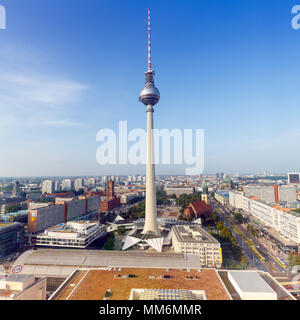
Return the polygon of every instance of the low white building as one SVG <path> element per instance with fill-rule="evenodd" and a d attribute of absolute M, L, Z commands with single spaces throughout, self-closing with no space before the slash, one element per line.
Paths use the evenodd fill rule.
<path fill-rule="evenodd" d="M 229 271 L 228 274 L 228 278 L 234 288 L 239 295 L 242 300 L 277 300 L 277 294 L 270 286 L 257 272 L 253 271 L 248 272 L 242 271 Z"/>
<path fill-rule="evenodd" d="M 65 224 L 61 224 L 48 229 L 42 234 L 37 237 L 37 246 L 59 247 L 85 248 L 91 243 L 95 240 L 100 238 L 106 235 L 106 229 L 105 225 L 101 225 L 97 222 L 85 221 L 70 221 Z"/>

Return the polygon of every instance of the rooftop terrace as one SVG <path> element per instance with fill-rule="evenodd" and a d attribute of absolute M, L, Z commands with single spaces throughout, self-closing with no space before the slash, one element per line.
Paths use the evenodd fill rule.
<path fill-rule="evenodd" d="M 145 289 L 204 290 L 208 300 L 231 300 L 227 293 L 215 270 L 211 269 L 203 269 L 199 272 L 195 269 L 188 270 L 156 268 L 114 268 L 111 270 L 92 270 L 86 271 L 84 276 L 80 273 L 75 272 L 73 278 L 71 278 L 61 287 L 60 292 L 56 295 L 58 300 L 64 300 L 68 298 L 68 300 L 103 300 L 108 290 L 110 293 L 108 298 L 112 300 L 129 300 L 131 289 L 136 288 Z"/>

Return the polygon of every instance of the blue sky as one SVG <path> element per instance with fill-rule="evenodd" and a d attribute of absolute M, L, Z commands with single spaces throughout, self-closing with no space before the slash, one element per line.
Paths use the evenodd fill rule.
<path fill-rule="evenodd" d="M 152 65 L 156 72 L 156 84 L 161 93 L 161 100 L 155 111 L 155 127 L 160 128 L 205 128 L 205 172 L 247 173 L 252 172 L 286 172 L 300 169 L 300 129 L 299 125 L 300 113 L 299 66 L 300 32 L 291 28 L 292 7 L 300 1 L 278 0 L 188 0 L 184 1 L 102 0 L 0 0 L 0 4 L 7 8 L 7 29 L 0 32 L 0 176 L 77 175 L 126 174 L 144 173 L 144 167 L 128 166 L 99 166 L 96 162 L 96 151 L 99 145 L 96 139 L 97 130 L 104 128 L 117 129 L 119 120 L 128 120 L 129 129 L 146 127 L 144 106 L 137 100 L 144 83 L 144 74 L 147 64 L 147 7 L 151 7 L 152 25 Z M 183 174 L 181 166 L 159 166 L 157 172 L 161 174 Z"/>

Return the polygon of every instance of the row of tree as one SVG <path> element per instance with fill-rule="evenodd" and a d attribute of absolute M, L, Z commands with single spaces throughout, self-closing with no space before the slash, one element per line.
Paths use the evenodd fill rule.
<path fill-rule="evenodd" d="M 228 267 L 235 268 L 247 268 L 248 262 L 243 253 L 240 247 L 232 235 L 230 229 L 223 224 L 220 219 L 216 212 L 213 212 L 211 218 L 210 223 L 215 225 L 216 231 L 218 232 L 212 235 L 221 243 L 223 251 L 223 264 Z M 231 257 L 241 265 L 237 266 L 232 263 Z"/>

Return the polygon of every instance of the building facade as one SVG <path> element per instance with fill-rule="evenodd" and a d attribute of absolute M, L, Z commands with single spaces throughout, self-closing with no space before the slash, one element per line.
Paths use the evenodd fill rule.
<path fill-rule="evenodd" d="M 105 225 L 101 225 L 97 222 L 85 221 L 71 221 L 64 224 L 55 226 L 48 229 L 42 234 L 38 236 L 36 244 L 39 246 L 54 247 L 86 248 L 90 244 L 94 241 L 106 235 L 106 229 Z"/>
<path fill-rule="evenodd" d="M 0 258 L 4 257 L 20 249 L 24 243 L 24 228 L 23 224 L 19 223 L 7 223 L 1 224 L 0 222 Z"/>
<path fill-rule="evenodd" d="M 223 205 L 225 205 L 229 203 L 229 191 L 221 190 L 223 191 L 216 191 L 215 194 L 215 199 L 220 203 Z"/>
<path fill-rule="evenodd" d="M 283 208 L 277 205 L 271 205 L 264 202 L 255 197 L 247 197 L 243 196 L 243 210 L 247 212 L 251 215 L 259 220 L 264 225 L 272 228 L 279 232 L 280 234 L 288 240 L 294 242 L 298 244 L 300 243 L 300 214 L 291 210 L 287 208 Z"/>
<path fill-rule="evenodd" d="M 32 237 L 42 232 L 49 227 L 54 226 L 60 223 L 64 223 L 70 220 L 77 219 L 94 212 L 99 211 L 100 205 L 100 197 L 95 195 L 90 196 L 81 196 L 77 198 L 58 198 L 56 204 L 48 203 L 30 203 L 28 211 L 28 220 L 27 231 Z"/>
<path fill-rule="evenodd" d="M 221 247 L 219 242 L 207 232 L 199 226 L 193 225 L 183 225 L 181 226 L 174 226 L 171 231 L 172 237 L 172 245 L 176 253 L 180 253 L 186 255 L 195 255 L 199 256 L 202 266 L 209 267 L 221 267 L 222 261 Z"/>

